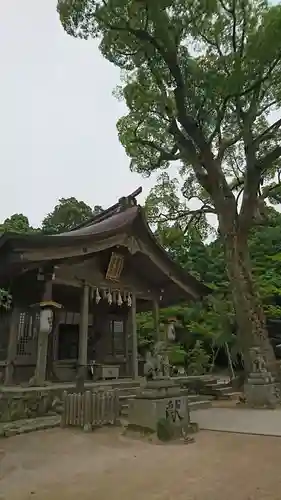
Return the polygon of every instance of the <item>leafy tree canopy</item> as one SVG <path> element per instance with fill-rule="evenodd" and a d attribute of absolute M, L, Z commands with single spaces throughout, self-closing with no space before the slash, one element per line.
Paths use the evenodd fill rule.
<path fill-rule="evenodd" d="M 28 218 L 22 214 L 13 214 L 12 216 L 6 219 L 5 220 L 0 226 L 0 232 L 6 232 L 23 233 L 27 233 L 31 232 L 36 231 L 35 229 L 30 226 Z"/>
<path fill-rule="evenodd" d="M 165 170 L 173 163 L 179 166 L 182 182 L 179 188 L 181 195 L 179 204 L 170 203 L 168 214 L 170 220 L 181 221 L 186 228 L 188 221 L 200 220 L 204 231 L 207 226 L 207 213 L 216 216 L 219 230 L 225 250 L 225 259 L 245 360 L 250 369 L 249 347 L 260 345 L 268 362 L 273 362 L 273 352 L 269 344 L 261 302 L 252 278 L 248 244 L 249 234 L 255 221 L 264 218 L 266 200 L 279 201 L 281 189 L 280 180 L 281 153 L 280 136 L 281 118 L 271 121 L 269 112 L 279 110 L 281 97 L 281 6 L 263 0 L 58 0 L 58 9 L 63 26 L 70 35 L 84 38 L 99 37 L 102 54 L 122 70 L 123 83 L 116 93 L 127 103 L 128 114 L 118 121 L 119 138 L 131 160 L 131 169 L 146 175 L 157 169 Z"/>
<path fill-rule="evenodd" d="M 101 206 L 95 206 L 93 209 L 83 201 L 79 201 L 73 197 L 68 198 L 61 198 L 53 211 L 44 218 L 42 222 L 42 232 L 49 234 L 53 234 L 71 230 L 73 228 L 86 221 L 103 210 Z"/>
<path fill-rule="evenodd" d="M 239 351 L 237 339 L 234 335 L 236 322 L 232 302 L 229 282 L 225 268 L 223 245 L 220 236 L 208 244 L 202 242 L 196 233 L 186 235 L 179 227 L 161 224 L 157 228 L 158 238 L 171 256 L 189 272 L 206 283 L 213 288 L 213 293 L 201 303 L 183 304 L 171 307 L 161 311 L 161 321 L 163 325 L 168 317 L 177 317 L 176 327 L 178 339 L 187 351 L 196 339 L 200 339 L 217 347 L 221 347 L 228 342 L 234 355 Z M 271 209 L 268 214 L 267 223 L 256 226 L 251 233 L 249 244 L 255 277 L 258 282 L 266 314 L 268 319 L 281 318 L 281 242 L 280 238 L 281 214 Z M 152 338 L 153 326 L 153 318 L 151 313 L 142 313 L 138 319 L 141 342 L 144 346 Z"/>
<path fill-rule="evenodd" d="M 125 100 L 130 113 L 118 122 L 119 137 L 131 160 L 131 168 L 147 175 L 159 168 L 167 168 L 173 160 L 181 165 L 183 205 L 170 206 L 169 216 L 186 219 L 190 201 L 195 198 L 199 200 L 203 219 L 207 212 L 219 215 L 222 210 L 222 194 L 232 200 L 240 196 L 240 217 L 248 226 L 257 209 L 256 194 L 260 197 L 261 207 L 266 198 L 279 199 L 280 186 L 275 172 L 279 172 L 281 118 L 268 124 L 268 113 L 279 108 L 281 95 L 280 79 L 281 59 L 281 5 L 272 6 L 262 0 L 211 0 L 90 0 L 58 0 L 58 8 L 63 26 L 69 34 L 84 38 L 97 36 L 101 38 L 100 48 L 105 57 L 123 70 L 124 85 L 117 92 Z M 266 188 L 260 192 L 259 185 L 266 182 Z"/>

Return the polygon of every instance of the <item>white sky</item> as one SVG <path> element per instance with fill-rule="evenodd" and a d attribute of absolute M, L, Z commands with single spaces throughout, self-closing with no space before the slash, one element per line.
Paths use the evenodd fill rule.
<path fill-rule="evenodd" d="M 144 200 L 155 178 L 145 179 L 129 171 L 129 160 L 118 140 L 116 128 L 116 120 L 126 112 L 125 105 L 117 101 L 112 95 L 112 91 L 119 82 L 119 70 L 100 56 L 96 42 L 73 39 L 66 35 L 61 27 L 56 8 L 57 0 L 0 0 L 0 155 L 1 175 L 0 222 L 14 213 L 25 213 L 33 226 L 38 226 L 46 214 L 52 210 L 59 198 L 73 196 L 92 206 L 98 204 L 106 208 L 121 196 L 128 194 L 142 184 L 144 190 L 139 202 Z"/>
<path fill-rule="evenodd" d="M 50 212 L 60 197 L 75 197 L 91 205 L 99 204 L 105 207 L 116 202 L 119 197 L 128 194 L 142 184 L 144 191 L 143 200 L 153 182 L 129 171 L 129 161 L 117 139 L 116 120 L 126 112 L 126 108 L 112 96 L 112 91 L 119 82 L 119 72 L 114 66 L 101 57 L 94 41 L 82 41 L 67 36 L 61 27 L 56 10 L 57 0 L 0 0 L 0 155 L 1 177 L 0 222 L 13 213 L 25 213 L 33 226 L 39 225 L 46 213 Z"/>

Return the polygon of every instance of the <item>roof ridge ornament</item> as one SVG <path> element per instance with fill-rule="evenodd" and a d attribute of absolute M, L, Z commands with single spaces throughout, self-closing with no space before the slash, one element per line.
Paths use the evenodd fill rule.
<path fill-rule="evenodd" d="M 125 196 L 127 197 L 121 197 L 118 201 L 119 206 L 119 210 L 117 211 L 122 211 L 137 205 L 137 201 L 135 197 L 129 196 Z"/>
<path fill-rule="evenodd" d="M 141 186 L 133 192 L 127 196 L 121 197 L 118 202 L 96 215 L 95 215 L 82 223 L 75 226 L 68 232 L 71 232 L 81 228 L 86 227 L 93 224 L 96 224 L 102 221 L 111 217 L 117 213 L 126 209 L 132 206 L 136 206 L 137 202 L 136 197 L 143 192 Z"/>

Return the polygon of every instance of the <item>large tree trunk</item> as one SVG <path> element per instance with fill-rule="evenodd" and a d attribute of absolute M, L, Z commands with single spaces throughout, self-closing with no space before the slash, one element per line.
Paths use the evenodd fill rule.
<path fill-rule="evenodd" d="M 247 239 L 240 235 L 233 230 L 224 236 L 226 266 L 231 288 L 238 329 L 239 342 L 244 359 L 246 373 L 250 370 L 251 366 L 249 352 L 250 348 L 256 346 L 260 348 L 270 370 L 275 371 L 275 357 L 273 349 L 269 340 L 266 325 L 266 321 L 259 293 L 253 279 L 249 254 Z"/>

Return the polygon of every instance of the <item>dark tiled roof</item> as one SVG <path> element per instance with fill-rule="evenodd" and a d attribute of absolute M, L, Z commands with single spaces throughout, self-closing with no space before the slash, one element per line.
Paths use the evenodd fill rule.
<path fill-rule="evenodd" d="M 113 236 L 126 233 L 134 236 L 142 241 L 149 250 L 149 253 L 155 255 L 169 270 L 170 279 L 173 280 L 173 277 L 184 285 L 193 289 L 200 296 L 208 294 L 210 290 L 173 261 L 156 239 L 148 225 L 143 208 L 136 204 L 135 197 L 140 191 L 140 189 L 128 197 L 123 198 L 116 204 L 73 230 L 55 235 L 46 235 L 38 233 L 28 234 L 3 233 L 0 237 L 0 252 L 5 255 L 17 250 L 17 248 L 26 250 L 36 248 L 53 248 L 75 246 L 85 244 L 89 242 L 93 243 L 108 239 Z"/>

